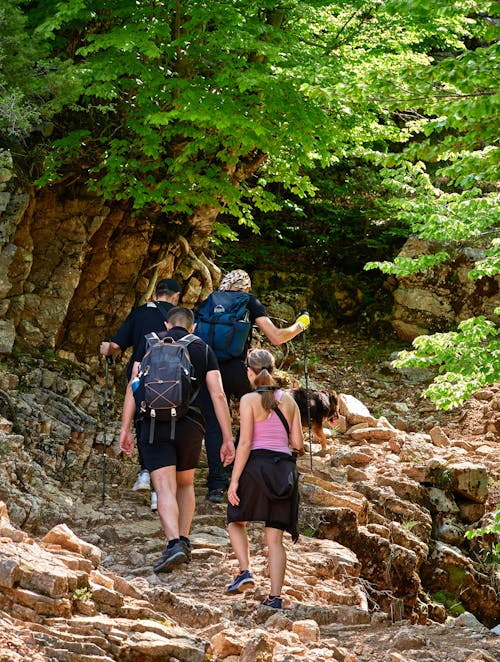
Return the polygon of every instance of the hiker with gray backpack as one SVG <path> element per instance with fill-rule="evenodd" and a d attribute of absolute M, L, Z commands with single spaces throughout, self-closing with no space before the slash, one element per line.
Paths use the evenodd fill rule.
<path fill-rule="evenodd" d="M 251 279 L 247 272 L 239 268 L 225 275 L 219 284 L 219 290 L 215 291 L 195 309 L 195 333 L 212 347 L 217 357 L 225 393 L 229 404 L 231 396 L 239 401 L 243 395 L 252 390 L 245 365 L 246 354 L 250 346 L 252 325 L 257 326 L 274 346 L 286 343 L 308 328 L 310 323 L 309 314 L 305 311 L 301 312 L 293 324 L 285 328 L 277 328 L 269 317 L 264 306 L 255 295 L 251 294 Z M 222 442 L 222 436 L 209 395 L 202 387 L 201 396 L 202 412 L 206 422 L 205 445 L 208 464 L 207 490 L 206 499 L 214 503 L 223 503 L 224 493 L 229 484 L 230 474 L 220 461 L 220 450 Z"/>
<path fill-rule="evenodd" d="M 194 320 L 192 310 L 176 306 L 167 313 L 166 331 L 148 335 L 141 344 L 142 360 L 134 364 L 131 381 L 128 385 L 123 409 L 120 448 L 125 455 L 131 456 L 134 446 L 131 428 L 136 412 L 140 422 L 137 443 L 158 497 L 158 511 L 167 543 L 160 557 L 153 567 L 154 572 L 170 572 L 177 565 L 190 562 L 191 552 L 189 533 L 195 508 L 194 475 L 198 465 L 205 428 L 199 398 L 200 387 L 204 387 L 209 395 L 222 436 L 220 463 L 227 466 L 234 460 L 235 450 L 232 435 L 230 415 L 215 354 L 205 342 L 192 334 Z"/>

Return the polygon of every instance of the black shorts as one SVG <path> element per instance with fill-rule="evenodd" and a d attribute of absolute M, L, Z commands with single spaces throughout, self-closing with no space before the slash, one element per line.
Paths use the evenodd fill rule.
<path fill-rule="evenodd" d="M 138 427 L 138 444 L 145 468 L 151 472 L 167 466 L 175 466 L 177 471 L 184 471 L 197 468 L 201 451 L 205 428 L 203 418 L 198 412 L 190 411 L 186 416 L 176 422 L 174 440 L 170 440 L 171 432 L 171 423 L 155 422 L 154 438 L 153 443 L 149 443 L 150 429 L 150 419 L 143 419 Z"/>

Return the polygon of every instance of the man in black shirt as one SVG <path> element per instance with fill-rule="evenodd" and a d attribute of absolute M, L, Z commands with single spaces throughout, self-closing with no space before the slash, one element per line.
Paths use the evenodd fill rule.
<path fill-rule="evenodd" d="M 187 414 L 175 422 L 171 440 L 171 422 L 156 421 L 154 430 L 153 443 L 150 443 L 150 418 L 144 418 L 139 428 L 138 445 L 158 496 L 158 511 L 167 542 L 160 558 L 153 568 L 154 572 L 169 572 L 178 564 L 190 562 L 189 532 L 195 507 L 194 475 L 199 459 L 204 433 L 204 421 L 200 411 L 200 398 L 199 394 Z M 201 339 L 197 338 L 190 343 L 187 348 L 198 384 L 205 387 L 212 404 L 222 437 L 219 457 L 222 464 L 227 465 L 234 461 L 235 451 L 232 435 L 230 415 L 215 354 Z M 175 340 L 182 338 L 193 330 L 194 320 L 192 311 L 185 308 L 173 308 L 168 314 L 166 323 L 167 333 L 161 333 L 160 337 L 167 335 Z M 127 455 L 131 456 L 134 446 L 131 429 L 136 407 L 131 386 L 132 379 L 127 388 L 123 411 L 120 449 Z M 137 374 L 139 363 L 133 365 L 132 378 Z M 143 353 L 147 347 L 145 339 L 138 350 Z"/>
<path fill-rule="evenodd" d="M 157 284 L 153 300 L 132 310 L 110 341 L 103 341 L 100 346 L 100 353 L 106 356 L 114 355 L 132 346 L 132 354 L 127 366 L 127 380 L 130 380 L 133 364 L 142 359 L 143 353 L 141 347 L 147 333 L 165 331 L 165 322 L 168 311 L 178 304 L 181 288 L 176 280 L 170 278 L 160 279 Z M 141 469 L 133 488 L 135 490 L 150 490 L 150 480 L 149 473 L 143 463 L 140 451 L 139 452 L 139 461 Z M 157 499 L 153 490 L 151 497 L 151 509 L 156 511 Z"/>

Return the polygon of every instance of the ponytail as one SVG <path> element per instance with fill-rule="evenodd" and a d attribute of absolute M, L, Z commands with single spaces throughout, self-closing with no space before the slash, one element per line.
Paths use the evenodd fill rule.
<path fill-rule="evenodd" d="M 274 409 L 276 405 L 274 393 L 277 387 L 274 379 L 272 375 L 274 368 L 274 357 L 269 351 L 261 349 L 254 349 L 249 352 L 247 356 L 247 365 L 255 372 L 256 376 L 254 382 L 256 389 L 259 393 L 259 387 L 264 387 L 260 393 L 263 408 L 267 411 Z"/>
<path fill-rule="evenodd" d="M 276 406 L 275 396 L 274 393 L 276 389 L 275 381 L 266 368 L 263 368 L 254 380 L 254 386 L 256 387 L 256 391 L 260 393 L 263 408 L 267 411 L 273 410 Z M 261 391 L 259 387 L 264 387 Z"/>

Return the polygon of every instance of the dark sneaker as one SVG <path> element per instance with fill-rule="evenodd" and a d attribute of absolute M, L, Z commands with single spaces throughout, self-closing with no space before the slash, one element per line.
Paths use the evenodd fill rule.
<path fill-rule="evenodd" d="M 191 561 L 192 553 L 192 548 L 189 539 L 185 537 L 181 537 L 180 541 L 183 546 L 184 550 L 189 562 Z"/>
<path fill-rule="evenodd" d="M 213 490 L 209 490 L 205 498 L 207 500 L 213 503 L 223 503 L 224 501 L 224 490 L 222 489 L 215 489 Z"/>
<path fill-rule="evenodd" d="M 170 547 L 166 546 L 164 549 L 160 558 L 153 567 L 153 571 L 157 573 L 160 572 L 171 572 L 174 567 L 183 563 L 188 563 L 189 559 L 183 543 L 180 541 Z"/>
<path fill-rule="evenodd" d="M 255 582 L 251 573 L 249 570 L 246 570 L 237 574 L 232 584 L 227 587 L 226 593 L 231 594 L 241 593 L 255 586 Z"/>
<path fill-rule="evenodd" d="M 269 607 L 275 609 L 282 609 L 282 598 L 274 596 L 268 596 L 261 604 L 264 606 Z"/>

